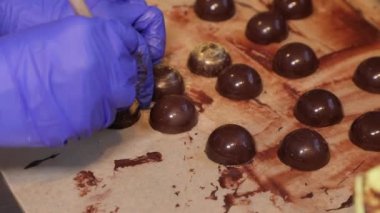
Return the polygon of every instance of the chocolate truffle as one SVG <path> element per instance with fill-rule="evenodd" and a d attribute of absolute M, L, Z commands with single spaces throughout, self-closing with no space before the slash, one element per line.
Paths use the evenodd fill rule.
<path fill-rule="evenodd" d="M 279 14 L 275 12 L 263 12 L 257 14 L 250 19 L 247 25 L 246 30 L 246 37 L 250 40 L 255 43 L 262 44 L 268 44 L 276 42 L 280 42 L 287 38 L 288 34 L 288 28 L 285 19 Z"/>
<path fill-rule="evenodd" d="M 112 129 L 124 129 L 130 127 L 136 123 L 139 119 L 141 114 L 140 111 L 139 105 L 137 101 L 135 101 L 129 108 L 119 109 L 118 109 L 114 122 L 107 128 Z"/>
<path fill-rule="evenodd" d="M 165 65 L 157 65 L 154 69 L 154 76 L 155 84 L 153 100 L 157 101 L 159 99 L 166 95 L 180 95 L 184 94 L 185 88 L 183 79 L 180 73 L 172 68 L 172 67 Z"/>
<path fill-rule="evenodd" d="M 295 169 L 305 171 L 310 171 L 317 170 L 325 166 L 329 162 L 330 156 L 329 149 L 328 145 L 323 137 L 317 132 L 313 130 L 302 128 L 294 131 L 285 136 L 281 143 L 280 147 L 278 151 L 278 156 L 281 161 L 285 164 Z"/>
<path fill-rule="evenodd" d="M 206 149 L 205 151 L 209 159 L 217 163 L 224 165 L 237 165 L 247 163 L 251 161 L 256 153 L 256 151 L 253 137 L 251 135 L 246 129 L 238 125 L 232 124 L 229 124 L 221 126 L 212 132 L 208 139 Z"/>
<path fill-rule="evenodd" d="M 287 19 L 301 19 L 307 17 L 312 14 L 313 10 L 312 0 L 274 0 L 274 9 L 280 13 Z"/>
<path fill-rule="evenodd" d="M 230 55 L 226 51 L 221 45 L 214 43 L 206 43 L 198 46 L 191 52 L 188 61 L 188 67 L 192 73 L 206 77 L 216 77 L 221 71 L 232 63 Z"/>
<path fill-rule="evenodd" d="M 339 99 L 332 93 L 328 91 L 320 89 L 314 89 L 302 95 L 299 99 L 294 109 L 294 114 L 297 119 L 302 123 L 314 127 L 324 127 L 336 124 L 340 122 L 343 118 L 343 112 L 341 103 Z"/>
<path fill-rule="evenodd" d="M 353 122 L 349 133 L 350 139 L 353 143 L 365 150 L 370 151 L 375 151 L 380 152 L 380 111 L 371 111 L 373 112 L 368 112 L 361 116 Z"/>
<path fill-rule="evenodd" d="M 380 94 L 380 57 L 372 57 L 362 62 L 357 68 L 353 78 L 354 83 L 360 88 L 368 92 L 372 93 L 376 93 Z"/>
<path fill-rule="evenodd" d="M 285 45 L 279 49 L 275 55 L 273 62 L 273 70 L 279 75 L 288 78 L 293 79 L 305 77 L 315 72 L 319 65 L 319 61 L 316 56 L 313 50 L 308 46 L 304 44 L 294 42 L 296 43 L 290 43 Z"/>
<path fill-rule="evenodd" d="M 204 20 L 217 22 L 220 21 L 224 21 L 234 16 L 235 12 L 235 5 L 233 0 L 197 0 L 194 6 L 194 10 L 198 17 Z"/>
<path fill-rule="evenodd" d="M 223 96 L 231 99 L 238 100 L 245 100 L 252 99 L 256 97 L 261 93 L 263 88 L 262 81 L 258 73 L 252 68 L 244 64 L 234 64 L 234 65 L 227 67 L 218 77 L 216 86 L 216 90 Z"/>
<path fill-rule="evenodd" d="M 197 124 L 198 120 L 198 114 L 195 107 L 191 101 L 187 97 L 179 95 L 169 95 L 163 97 L 156 102 L 150 113 L 150 124 L 152 128 L 163 133 L 171 134 L 175 134 L 185 132 L 190 130 Z"/>

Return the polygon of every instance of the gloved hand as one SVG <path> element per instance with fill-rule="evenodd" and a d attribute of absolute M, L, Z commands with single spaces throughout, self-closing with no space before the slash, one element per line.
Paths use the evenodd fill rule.
<path fill-rule="evenodd" d="M 114 119 L 117 108 L 129 107 L 135 98 L 135 87 L 137 83 L 137 62 L 134 56 L 139 51 L 149 59 L 149 51 L 141 35 L 132 27 L 115 20 L 103 20 L 96 18 L 69 17 L 53 22 L 37 26 L 18 33 L 0 37 L 0 138 L 0 146 L 61 146 L 65 140 L 73 137 L 88 136 L 95 131 L 108 127 Z"/>
<path fill-rule="evenodd" d="M 148 44 L 152 59 L 154 63 L 158 62 L 164 55 L 165 45 L 165 27 L 162 12 L 156 7 L 147 5 L 144 0 L 86 0 L 87 5 L 95 17 L 99 17 L 119 20 L 126 25 L 132 25 L 144 38 Z M 0 0 L 0 35 L 11 33 L 40 24 L 49 22 L 66 17 L 76 15 L 68 0 Z"/>

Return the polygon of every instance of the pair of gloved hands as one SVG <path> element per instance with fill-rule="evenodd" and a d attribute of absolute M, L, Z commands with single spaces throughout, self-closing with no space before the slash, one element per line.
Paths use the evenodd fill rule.
<path fill-rule="evenodd" d="M 65 140 L 76 137 L 89 136 L 94 132 L 107 127 L 113 122 L 117 109 L 128 107 L 137 98 L 141 105 L 146 107 L 150 105 L 153 89 L 153 79 L 152 66 L 163 57 L 165 45 L 165 30 L 163 16 L 159 9 L 148 5 L 142 0 L 85 0 L 94 17 L 88 18 L 76 16 L 68 0 L 0 0 L 0 146 L 58 146 L 63 144 Z"/>

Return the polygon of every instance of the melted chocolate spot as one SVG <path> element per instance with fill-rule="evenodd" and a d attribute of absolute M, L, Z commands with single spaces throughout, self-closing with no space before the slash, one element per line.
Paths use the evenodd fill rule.
<path fill-rule="evenodd" d="M 348 199 L 348 200 L 342 203 L 340 207 L 332 209 L 325 210 L 328 211 L 326 212 L 338 210 L 351 207 L 352 206 L 354 202 L 353 195 L 351 195 Z"/>
<path fill-rule="evenodd" d="M 380 95 L 380 57 L 372 57 L 362 62 L 357 68 L 353 78 L 354 83 L 360 88 L 368 92 L 373 93 L 379 93 Z"/>
<path fill-rule="evenodd" d="M 328 145 L 323 137 L 317 132 L 313 130 L 302 128 L 304 129 L 298 129 L 290 133 L 282 140 L 281 145 L 278 151 L 278 156 L 281 161 L 285 164 L 289 166 L 298 170 L 306 171 L 310 171 L 317 170 L 323 167 L 328 163 L 330 158 L 330 154 Z"/>
<path fill-rule="evenodd" d="M 222 171 L 222 173 L 218 180 L 219 183 L 222 188 L 231 188 L 237 184 L 238 184 L 238 182 L 243 176 L 242 172 L 240 169 L 233 167 L 227 167 L 226 169 Z"/>
<path fill-rule="evenodd" d="M 152 109 L 150 113 L 150 119 L 149 121 L 152 128 L 163 133 L 170 134 L 176 134 L 188 131 L 192 129 L 196 125 L 198 121 L 198 114 L 193 103 L 185 96 L 173 95 L 168 95 L 170 96 L 165 96 L 157 102 Z"/>
<path fill-rule="evenodd" d="M 246 28 L 246 37 L 250 40 L 255 43 L 262 44 L 268 44 L 276 42 L 280 42 L 286 39 L 288 35 L 288 28 L 285 20 L 280 14 L 273 12 L 262 12 L 252 17 L 249 21 Z"/>
<path fill-rule="evenodd" d="M 354 144 L 363 149 L 369 151 L 380 151 L 380 111 L 371 111 L 373 112 L 368 112 L 364 114 L 355 120 L 352 125 L 350 131 L 349 135 L 350 139 Z"/>
<path fill-rule="evenodd" d="M 44 162 L 48 160 L 56 158 L 59 154 L 60 156 L 60 153 L 56 153 L 58 154 L 54 154 L 48 157 L 38 160 L 36 160 L 30 163 L 26 166 L 23 168 L 26 169 L 32 168 L 38 166 Z"/>
<path fill-rule="evenodd" d="M 302 95 L 299 99 L 294 109 L 294 114 L 297 119 L 302 123 L 314 127 L 324 127 L 333 125 L 339 123 L 343 118 L 343 112 L 342 105 L 339 99 L 332 93 L 328 91 L 320 89 L 316 89 L 308 92 Z"/>
<path fill-rule="evenodd" d="M 114 169 L 116 172 L 118 168 L 120 168 L 131 167 L 147 163 L 156 162 L 161 162 L 162 160 L 162 154 L 159 152 L 148 152 L 146 155 L 140 156 L 136 158 L 132 159 L 127 159 L 115 160 L 114 163 Z"/>
<path fill-rule="evenodd" d="M 172 68 L 172 67 L 165 65 L 157 65 L 154 69 L 154 74 L 155 84 L 153 100 L 157 101 L 161 98 L 166 95 L 180 95 L 184 94 L 185 88 L 183 79 L 180 73 Z"/>
<path fill-rule="evenodd" d="M 274 58 L 273 63 L 273 70 L 279 75 L 288 78 L 293 79 L 305 77 L 315 72 L 319 66 L 319 62 L 313 50 L 308 46 L 304 44 L 295 42 L 296 43 L 290 43 L 285 45 L 278 50 Z"/>
<path fill-rule="evenodd" d="M 205 152 L 210 160 L 223 165 L 237 165 L 247 163 L 251 161 L 256 153 L 253 136 L 252 138 L 251 134 L 247 130 L 240 126 L 233 124 L 228 124 L 220 127 L 213 131 L 211 135 L 209 136 Z"/>
<path fill-rule="evenodd" d="M 136 123 L 137 123 L 140 118 L 141 114 L 140 112 L 140 108 L 137 106 L 132 105 L 132 106 L 128 108 L 118 109 L 115 120 L 114 121 L 108 128 L 111 129 L 123 129 L 128 128 L 132 126 Z"/>
<path fill-rule="evenodd" d="M 81 198 L 82 197 L 88 194 L 91 190 L 91 189 L 89 188 L 98 186 L 98 182 L 99 184 L 102 180 L 95 177 L 94 173 L 91 171 L 80 171 L 73 180 L 76 182 L 76 186 L 80 193 Z"/>
<path fill-rule="evenodd" d="M 301 197 L 301 199 L 310 199 L 314 197 L 314 194 L 311 192 Z"/>
<path fill-rule="evenodd" d="M 224 21 L 229 19 L 234 16 L 235 12 L 235 5 L 233 0 L 197 0 L 194 6 L 194 10 L 198 17 L 204 20 L 217 22 L 220 21 Z"/>
<path fill-rule="evenodd" d="M 274 0 L 274 9 L 280 13 L 287 19 L 301 19 L 307 17 L 311 15 L 313 11 L 313 7 L 312 2 L 311 0 Z"/>
<path fill-rule="evenodd" d="M 257 72 L 257 71 L 247 65 L 243 64 L 235 64 L 231 66 L 226 68 L 218 77 L 216 86 L 216 90 L 223 96 L 231 99 L 238 100 L 246 100 L 255 98 L 262 92 L 263 86 L 261 78 Z"/>
<path fill-rule="evenodd" d="M 190 54 L 188 61 L 188 67 L 192 73 L 206 77 L 215 77 L 225 68 L 232 64 L 231 57 L 221 45 L 214 43 L 206 43 L 200 45 L 193 50 Z"/>

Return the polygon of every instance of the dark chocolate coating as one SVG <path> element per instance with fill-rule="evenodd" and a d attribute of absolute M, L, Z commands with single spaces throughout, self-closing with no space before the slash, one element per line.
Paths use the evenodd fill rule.
<path fill-rule="evenodd" d="M 380 152 L 380 111 L 371 111 L 373 112 L 368 112 L 364 114 L 354 121 L 351 127 L 349 135 L 351 141 L 358 146 L 365 150 L 370 151 L 375 151 Z"/>
<path fill-rule="evenodd" d="M 238 100 L 246 100 L 256 98 L 262 91 L 263 87 L 261 78 L 257 72 L 257 71 L 247 65 L 243 64 L 234 64 L 234 65 L 227 67 L 218 77 L 216 86 L 216 90 L 223 96 L 231 99 Z"/>
<path fill-rule="evenodd" d="M 313 50 L 308 46 L 304 44 L 295 42 L 296 43 L 290 43 L 285 45 L 279 49 L 275 55 L 273 62 L 273 70 L 279 75 L 288 78 L 293 79 L 305 77 L 314 73 L 317 69 L 319 65 L 319 61 Z"/>
<path fill-rule="evenodd" d="M 305 18 L 311 15 L 313 11 L 313 7 L 312 2 L 311 0 L 274 0 L 274 9 L 280 13 L 287 19 L 300 19 Z"/>
<path fill-rule="evenodd" d="M 317 170 L 323 167 L 328 163 L 330 158 L 330 154 L 328 145 L 323 137 L 317 132 L 313 130 L 302 128 L 294 131 L 285 136 L 281 143 L 280 147 L 278 151 L 278 156 L 281 161 L 285 164 L 295 169 L 303 171 L 310 171 Z"/>
<path fill-rule="evenodd" d="M 299 99 L 294 109 L 294 114 L 297 119 L 302 123 L 314 127 L 324 127 L 333 125 L 339 123 L 343 118 L 343 112 L 342 105 L 339 99 L 332 93 L 328 91 L 320 89 L 314 89 L 302 95 Z"/>
<path fill-rule="evenodd" d="M 206 77 L 214 77 L 218 76 L 221 71 L 232 63 L 230 55 L 226 51 L 221 45 L 214 43 L 206 43 L 198 46 L 191 52 L 188 61 L 188 67 L 192 73 Z"/>
<path fill-rule="evenodd" d="M 172 68 L 172 67 L 165 65 L 159 65 L 154 67 L 154 74 L 155 84 L 153 100 L 156 101 L 166 95 L 180 95 L 184 94 L 185 88 L 183 79 L 180 73 Z"/>
<path fill-rule="evenodd" d="M 204 20 L 217 22 L 220 21 L 224 21 L 229 19 L 234 16 L 235 12 L 235 5 L 233 0 L 197 0 L 194 6 L 194 10 L 198 17 Z"/>
<path fill-rule="evenodd" d="M 185 132 L 190 130 L 197 124 L 198 120 L 198 113 L 194 105 L 187 97 L 179 95 L 169 95 L 163 97 L 156 102 L 150 113 L 150 124 L 152 128 L 163 133 L 171 134 L 175 134 Z"/>
<path fill-rule="evenodd" d="M 362 62 L 357 68 L 353 78 L 354 83 L 360 88 L 368 92 L 380 94 L 380 57 L 372 57 Z"/>
<path fill-rule="evenodd" d="M 114 121 L 108 128 L 111 129 L 124 129 L 130 127 L 136 123 L 139 119 L 141 115 L 140 110 L 141 109 L 131 110 L 130 108 L 127 108 L 123 109 L 119 109 L 117 112 L 116 117 Z"/>
<path fill-rule="evenodd" d="M 251 161 L 256 153 L 256 151 L 253 137 L 251 135 L 246 129 L 238 125 L 232 124 L 228 124 L 219 127 L 211 133 L 208 139 L 206 149 L 205 151 L 209 159 L 219 164 L 226 165 L 237 165 L 247 163 Z"/>
<path fill-rule="evenodd" d="M 247 25 L 245 34 L 248 39 L 255 43 L 262 44 L 268 44 L 276 42 L 280 42 L 286 39 L 288 35 L 288 29 L 287 24 L 284 18 L 280 14 L 273 12 L 263 12 L 257 14 L 250 19 Z"/>

